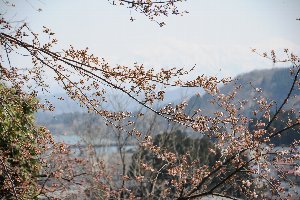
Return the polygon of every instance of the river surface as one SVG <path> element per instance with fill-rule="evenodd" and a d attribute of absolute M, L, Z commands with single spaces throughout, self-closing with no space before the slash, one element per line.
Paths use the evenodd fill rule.
<path fill-rule="evenodd" d="M 80 154 L 80 151 L 87 147 L 87 146 L 79 136 L 75 135 L 53 135 L 54 141 L 57 142 L 62 142 L 70 146 L 70 147 L 75 154 Z M 105 153 L 114 153 L 119 152 L 119 148 L 116 144 L 108 143 L 101 143 L 103 144 L 99 144 L 95 145 L 92 147 L 94 151 L 98 154 Z M 126 145 L 122 147 L 122 151 L 132 152 L 136 150 L 137 149 L 137 145 Z"/>

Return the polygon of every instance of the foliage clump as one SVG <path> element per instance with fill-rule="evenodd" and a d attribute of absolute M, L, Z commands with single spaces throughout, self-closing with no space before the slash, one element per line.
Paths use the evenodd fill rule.
<path fill-rule="evenodd" d="M 133 184 L 135 185 L 132 189 L 136 194 L 137 196 L 144 197 L 150 194 L 156 197 L 158 197 L 163 194 L 163 190 L 166 189 L 176 190 L 176 187 L 173 187 L 172 181 L 181 179 L 177 173 L 173 173 L 175 165 L 185 165 L 191 167 L 186 167 L 187 174 L 191 174 L 197 170 L 197 168 L 207 168 L 212 166 L 221 156 L 221 152 L 208 138 L 204 136 L 201 138 L 194 138 L 188 135 L 186 132 L 176 131 L 175 132 L 159 134 L 153 138 L 153 145 L 165 152 L 169 154 L 174 154 L 175 161 L 171 162 L 167 159 L 164 159 L 157 156 L 156 153 L 146 148 L 142 147 L 133 154 L 132 161 L 128 174 L 130 178 L 135 179 L 139 177 L 147 177 L 139 184 Z M 186 179 L 192 180 L 194 177 L 186 177 Z M 186 182 L 185 188 L 190 184 Z M 172 194 L 176 194 L 174 190 Z"/>
<path fill-rule="evenodd" d="M 38 107 L 38 102 L 36 98 L 30 95 L 20 94 L 17 89 L 9 88 L 2 84 L 0 84 L 0 166 L 0 198 L 20 198 L 25 199 L 32 198 L 38 194 L 38 184 L 37 179 L 42 166 L 41 158 L 40 157 L 47 147 L 48 142 L 52 141 L 50 133 L 44 128 L 35 126 L 34 121 L 34 112 L 36 112 Z"/>

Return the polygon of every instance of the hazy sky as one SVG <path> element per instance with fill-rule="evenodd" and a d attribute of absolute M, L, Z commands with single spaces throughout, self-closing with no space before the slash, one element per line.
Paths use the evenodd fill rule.
<path fill-rule="evenodd" d="M 142 63 L 149 67 L 159 68 L 164 67 L 191 67 L 196 64 L 197 68 L 193 75 L 204 74 L 223 76 L 231 76 L 253 70 L 274 67 L 271 62 L 251 52 L 251 48 L 255 48 L 261 51 L 268 51 L 272 49 L 280 51 L 284 48 L 288 48 L 299 54 L 300 50 L 300 21 L 295 19 L 300 17 L 300 0 L 190 0 L 180 4 L 182 9 L 190 12 L 183 16 L 172 16 L 165 19 L 167 25 L 161 29 L 156 23 L 150 21 L 144 16 L 124 7 L 113 6 L 106 0 L 53 0 L 49 1 L 41 0 L 30 0 L 20 2 L 16 1 L 17 9 L 9 11 L 12 18 L 25 18 L 36 32 L 40 31 L 43 25 L 53 29 L 63 48 L 71 44 L 78 48 L 89 47 L 91 51 L 100 57 L 104 57 L 109 63 L 131 65 L 135 62 Z M 137 19 L 133 23 L 129 20 L 131 16 Z M 35 12 L 36 8 L 42 8 L 43 12 Z"/>

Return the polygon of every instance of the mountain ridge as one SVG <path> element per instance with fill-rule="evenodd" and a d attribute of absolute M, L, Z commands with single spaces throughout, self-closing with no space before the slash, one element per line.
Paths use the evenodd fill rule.
<path fill-rule="evenodd" d="M 265 97 L 269 101 L 273 101 L 275 105 L 272 109 L 273 112 L 277 108 L 281 105 L 288 93 L 293 82 L 293 76 L 290 75 L 290 68 L 276 68 L 274 69 L 270 69 L 256 70 L 246 73 L 239 75 L 230 83 L 219 88 L 221 93 L 225 95 L 233 91 L 235 87 L 239 87 L 234 102 L 236 103 L 243 100 L 248 100 L 248 104 L 244 109 L 246 113 L 243 113 L 250 118 L 251 115 L 251 110 L 254 111 L 256 103 L 254 102 L 255 97 L 261 96 Z M 188 106 L 187 110 L 192 111 L 197 109 L 201 109 L 204 113 L 209 114 L 213 114 L 218 108 L 210 103 L 209 102 L 213 97 L 207 93 L 200 97 L 198 96 L 192 96 L 188 102 L 189 106 Z M 286 108 L 291 108 L 293 105 L 299 108 L 300 102 L 299 96 L 300 92 L 297 88 L 293 90 L 292 95 L 297 95 L 299 98 L 292 98 L 289 102 Z M 260 93 L 256 92 L 259 90 L 263 91 Z"/>

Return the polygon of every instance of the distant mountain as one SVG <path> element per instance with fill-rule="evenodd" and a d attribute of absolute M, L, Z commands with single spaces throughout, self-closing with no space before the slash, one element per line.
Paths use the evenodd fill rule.
<path fill-rule="evenodd" d="M 59 135 L 67 134 L 68 135 L 80 135 L 94 142 L 98 142 L 104 138 L 108 140 L 114 140 L 114 130 L 106 126 L 104 121 L 101 117 L 94 114 L 85 113 L 85 110 L 73 101 L 64 97 L 67 100 L 63 101 L 54 98 L 50 99 L 56 108 L 56 112 L 40 112 L 36 114 L 38 124 L 44 125 L 50 129 L 54 134 Z M 259 95 L 263 95 L 266 99 L 276 101 L 279 107 L 288 93 L 294 77 L 290 75 L 289 69 L 285 68 L 275 68 L 277 69 L 258 70 L 237 76 L 232 83 L 225 85 L 220 88 L 221 93 L 227 94 L 233 90 L 236 86 L 241 86 L 233 103 L 243 100 L 248 100 L 248 104 L 244 107 L 242 114 L 252 118 L 254 117 L 251 112 L 255 109 L 256 104 L 254 98 Z M 200 108 L 205 115 L 210 115 L 221 108 L 208 102 L 213 98 L 209 94 L 205 94 L 198 88 L 192 88 L 188 90 L 181 88 L 177 88 L 172 91 L 167 92 L 166 99 L 153 107 L 158 109 L 168 103 L 178 103 L 186 98 L 188 102 L 187 112 Z M 157 116 L 149 110 L 144 116 L 137 121 L 137 129 L 145 133 L 150 130 L 155 134 L 163 133 L 167 130 L 184 130 L 197 137 L 202 135 L 192 131 L 175 123 L 171 123 Z M 103 105 L 106 109 L 119 110 L 128 110 L 133 112 L 137 111 L 140 106 L 125 95 L 117 94 L 109 96 L 111 102 Z M 292 93 L 298 97 L 290 100 L 284 110 L 289 110 L 292 106 L 299 111 L 300 107 L 299 90 L 296 90 Z M 261 93 L 256 93 L 256 88 L 261 89 Z M 198 92 L 204 94 L 199 96 L 193 95 Z M 144 108 L 143 112 L 146 112 Z"/>
<path fill-rule="evenodd" d="M 86 108 L 81 106 L 78 102 L 71 99 L 67 94 L 63 93 L 58 93 L 58 94 L 38 96 L 40 103 L 46 103 L 47 101 L 51 102 L 55 109 L 51 112 L 45 112 L 49 115 L 56 115 L 70 113 L 82 113 L 87 112 Z M 127 95 L 120 92 L 116 92 L 114 93 L 109 93 L 106 95 L 108 102 L 102 104 L 101 107 L 105 109 L 113 111 L 120 110 L 125 110 L 133 112 L 137 110 L 139 107 L 138 103 L 136 102 Z M 197 93 L 204 94 L 203 89 L 199 88 L 183 88 L 175 87 L 177 88 L 172 88 L 165 93 L 164 101 L 156 102 L 152 107 L 160 107 L 168 103 L 172 103 L 176 104 L 183 100 L 187 100 Z M 38 114 L 38 118 L 42 118 L 44 114 L 45 115 L 43 111 L 41 114 Z M 64 100 L 59 100 L 62 98 Z"/>
<path fill-rule="evenodd" d="M 293 78 L 290 74 L 289 68 L 273 68 L 275 69 L 257 70 L 237 76 L 234 81 L 220 88 L 220 92 L 226 95 L 235 89 L 234 88 L 241 86 L 237 93 L 234 103 L 244 100 L 248 100 L 248 104 L 244 107 L 243 114 L 249 117 L 253 114 L 251 113 L 255 108 L 256 104 L 254 99 L 259 96 L 263 96 L 270 102 L 271 100 L 275 102 L 278 108 L 282 103 L 287 95 L 293 82 Z M 206 94 L 200 97 L 198 96 L 193 96 L 189 101 L 189 105 L 186 111 L 192 111 L 196 109 L 200 109 L 206 114 L 211 114 L 220 109 L 220 108 L 208 102 L 212 99 L 212 95 Z M 300 91 L 296 85 L 296 87 L 292 94 L 298 96 L 295 98 L 291 98 L 288 105 L 284 108 L 287 109 L 293 107 L 299 110 L 300 106 L 300 98 L 299 100 Z M 261 90 L 261 93 L 257 93 L 255 89 Z M 276 108 L 276 106 L 273 106 L 273 112 Z"/>
<path fill-rule="evenodd" d="M 87 134 L 97 135 L 96 132 L 101 133 L 107 138 L 111 138 L 111 136 L 105 132 L 112 132 L 109 127 L 108 130 L 102 117 L 92 113 L 87 113 L 87 109 L 85 107 L 81 107 L 78 103 L 69 98 L 66 94 L 57 94 L 55 95 L 49 95 L 40 97 L 40 102 L 43 103 L 47 101 L 51 102 L 55 108 L 54 112 L 44 111 L 40 111 L 35 115 L 36 117 L 37 124 L 45 126 L 55 135 L 87 135 L 86 131 L 90 132 Z M 107 96 L 108 102 L 101 105 L 102 108 L 112 111 L 130 111 L 134 113 L 138 111 L 142 106 L 140 105 L 125 94 L 116 93 L 118 94 L 109 93 Z M 196 88 L 175 88 L 166 93 L 164 101 L 155 103 L 153 107 L 157 109 L 169 103 L 175 104 L 185 100 L 187 100 L 197 93 L 204 94 L 203 90 Z M 147 114 L 137 123 L 140 130 L 147 131 L 154 123 L 156 128 L 150 129 L 153 131 L 159 133 L 167 128 L 168 123 L 156 117 L 154 113 L 143 108 L 143 112 Z M 64 100 L 58 100 L 61 96 Z M 151 121 L 155 120 L 155 122 Z"/>

